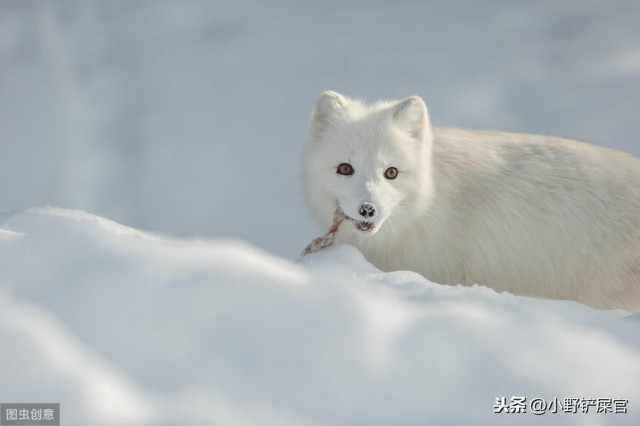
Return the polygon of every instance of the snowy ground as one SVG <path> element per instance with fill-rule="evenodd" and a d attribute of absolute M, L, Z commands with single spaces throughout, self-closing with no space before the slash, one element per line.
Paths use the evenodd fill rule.
<path fill-rule="evenodd" d="M 45 208 L 6 214 L 0 221 L 0 395 L 4 401 L 60 401 L 66 425 L 96 424 L 247 425 L 509 425 L 518 424 L 573 425 L 637 425 L 640 413 L 640 317 L 617 311 L 602 312 L 571 302 L 537 300 L 497 293 L 482 287 L 465 288 L 437 285 L 409 272 L 381 273 L 365 261 L 354 247 L 340 245 L 292 263 L 236 241 L 186 241 L 156 237 L 80 211 Z M 543 420 L 532 414 L 493 414 L 494 397 L 515 395 L 548 399 L 570 397 L 630 399 L 628 414 L 553 414 L 545 414 Z"/>
<path fill-rule="evenodd" d="M 535 300 L 474 288 L 439 286 L 408 272 L 380 273 L 350 247 L 336 247 L 296 262 L 297 253 L 321 231 L 314 227 L 304 206 L 301 181 L 301 152 L 309 114 L 319 92 L 329 88 L 370 100 L 422 95 L 436 124 L 551 134 L 615 146 L 640 155 L 640 3 L 634 0 L 521 0 L 337 1 L 4 0 L 0 2 L 0 212 L 42 205 L 81 209 L 146 231 L 139 231 L 78 211 L 45 208 L 0 214 L 0 402 L 61 401 L 64 425 L 385 425 L 639 425 L 640 414 L 640 314 L 595 311 L 575 303 Z M 495 396 L 535 398 L 629 398 L 629 415 L 575 414 L 492 414 Z M 185 238 L 207 238 L 200 241 L 153 236 L 154 232 Z"/>

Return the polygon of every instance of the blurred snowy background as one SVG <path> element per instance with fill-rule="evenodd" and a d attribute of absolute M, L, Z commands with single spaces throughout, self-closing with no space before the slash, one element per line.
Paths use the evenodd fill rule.
<path fill-rule="evenodd" d="M 616 146 L 640 155 L 640 3 L 634 0 L 493 1 L 235 1 L 1 0 L 0 13 L 0 211 L 47 204 L 85 210 L 133 227 L 184 237 L 230 237 L 242 239 L 290 259 L 318 232 L 305 209 L 301 181 L 301 156 L 308 119 L 315 100 L 322 90 L 333 89 L 370 100 L 420 95 L 426 100 L 435 124 L 552 134 Z"/>

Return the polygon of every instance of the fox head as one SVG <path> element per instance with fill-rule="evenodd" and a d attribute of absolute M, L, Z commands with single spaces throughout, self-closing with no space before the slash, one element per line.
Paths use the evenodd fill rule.
<path fill-rule="evenodd" d="M 389 233 L 396 235 L 402 231 L 424 210 L 423 206 L 431 191 L 431 163 L 432 133 L 426 105 L 420 97 L 414 96 L 400 101 L 384 102 L 368 105 L 360 101 L 351 99 L 332 91 L 326 91 L 318 100 L 313 113 L 308 135 L 305 157 L 305 182 L 307 198 L 313 210 L 326 225 L 330 224 L 336 208 L 340 207 L 346 215 L 349 223 L 342 224 L 341 231 L 359 236 L 380 236 Z"/>

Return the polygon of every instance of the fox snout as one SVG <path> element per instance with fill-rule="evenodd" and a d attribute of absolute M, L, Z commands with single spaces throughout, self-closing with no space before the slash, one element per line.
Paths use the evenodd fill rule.
<path fill-rule="evenodd" d="M 358 212 L 362 217 L 367 218 L 371 218 L 375 215 L 376 211 L 376 210 L 372 203 L 367 202 L 363 202 L 359 208 Z"/>

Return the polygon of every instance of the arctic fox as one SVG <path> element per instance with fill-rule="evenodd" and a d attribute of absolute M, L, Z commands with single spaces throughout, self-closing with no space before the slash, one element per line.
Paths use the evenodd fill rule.
<path fill-rule="evenodd" d="M 305 183 L 308 202 L 322 223 L 328 227 L 338 206 L 348 217 L 336 235 L 336 241 L 352 244 L 359 248 L 367 259 L 382 270 L 412 270 L 437 283 L 471 285 L 475 283 L 520 295 L 574 300 L 599 308 L 619 308 L 633 311 L 640 310 L 640 160 L 626 153 L 571 140 L 545 136 L 431 127 L 425 102 L 417 96 L 369 105 L 328 90 L 318 99 L 311 121 L 305 152 Z"/>

